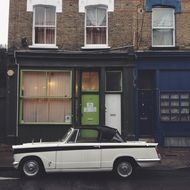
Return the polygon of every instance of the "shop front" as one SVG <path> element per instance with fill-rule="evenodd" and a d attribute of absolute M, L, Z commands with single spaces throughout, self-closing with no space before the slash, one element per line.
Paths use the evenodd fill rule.
<path fill-rule="evenodd" d="M 103 125 L 107 125 L 116 128 L 125 136 L 134 136 L 134 121 L 135 111 L 133 101 L 134 103 L 134 73 L 135 69 L 134 60 L 134 56 L 127 53 L 115 53 L 111 52 L 103 53 L 86 53 L 82 52 L 78 53 L 68 53 L 51 50 L 46 51 L 42 50 L 28 50 L 26 51 L 16 51 L 14 59 L 10 59 L 9 65 L 9 69 L 15 69 L 15 77 L 8 80 L 10 91 L 8 99 L 9 103 L 9 113 L 10 120 L 8 120 L 10 137 L 14 137 L 20 142 L 39 141 L 40 139 L 44 141 L 50 141 L 60 139 L 70 127 L 85 126 L 90 126 L 95 127 Z M 15 85 L 18 88 L 10 88 Z"/>
<path fill-rule="evenodd" d="M 190 85 L 189 78 L 190 80 L 190 66 L 189 59 L 190 55 L 189 52 L 166 52 L 162 51 L 154 52 L 144 52 L 138 53 L 137 65 L 138 81 L 138 87 L 137 91 L 138 97 L 138 137 L 147 137 L 155 139 L 155 141 L 165 146 L 177 146 L 183 147 L 190 146 Z"/>

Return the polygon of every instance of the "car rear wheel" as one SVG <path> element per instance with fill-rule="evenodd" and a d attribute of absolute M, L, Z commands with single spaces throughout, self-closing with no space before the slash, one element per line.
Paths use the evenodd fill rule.
<path fill-rule="evenodd" d="M 117 161 L 117 162 L 114 169 L 116 174 L 119 178 L 123 178 L 124 179 L 128 178 L 133 175 L 134 171 L 135 171 L 135 167 L 133 162 L 132 161 L 124 160 L 121 160 Z"/>
<path fill-rule="evenodd" d="M 29 158 L 25 160 L 24 160 L 21 165 L 21 173 L 23 177 L 33 178 L 41 175 L 43 170 L 43 168 L 41 162 L 37 159 L 33 158 Z"/>

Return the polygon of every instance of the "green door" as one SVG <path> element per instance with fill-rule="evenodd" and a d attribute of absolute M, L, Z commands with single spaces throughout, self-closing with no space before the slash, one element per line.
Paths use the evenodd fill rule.
<path fill-rule="evenodd" d="M 99 95 L 82 95 L 82 109 L 81 111 L 82 115 L 81 124 L 84 125 L 99 125 Z"/>

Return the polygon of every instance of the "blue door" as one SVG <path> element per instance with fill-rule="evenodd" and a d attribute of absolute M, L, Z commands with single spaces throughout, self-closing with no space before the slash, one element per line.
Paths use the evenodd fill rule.
<path fill-rule="evenodd" d="M 156 125 L 155 121 L 156 103 L 156 98 L 155 94 L 156 94 L 154 90 L 138 90 L 138 126 L 139 136 L 142 137 L 153 137 L 154 135 Z"/>

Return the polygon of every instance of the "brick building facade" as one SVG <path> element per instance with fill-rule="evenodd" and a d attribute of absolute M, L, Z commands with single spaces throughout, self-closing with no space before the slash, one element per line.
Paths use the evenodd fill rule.
<path fill-rule="evenodd" d="M 109 44 L 111 48 L 118 48 L 131 45 L 131 46 L 135 45 L 135 49 L 148 50 L 152 47 L 151 40 L 152 42 L 152 12 L 149 10 L 147 10 L 146 0 L 136 0 L 132 1 L 124 0 L 120 0 L 118 1 L 114 1 L 114 11 L 108 13 L 108 28 Z M 85 13 L 79 12 L 79 0 L 70 0 L 62 2 L 62 12 L 57 13 L 57 36 L 56 43 L 59 49 L 72 50 L 80 50 L 84 45 Z M 16 0 L 12 0 L 10 4 L 9 41 L 9 48 L 14 48 L 18 49 L 23 48 L 21 42 L 23 38 L 27 38 L 28 45 L 32 45 L 32 36 L 33 16 L 33 12 L 27 11 L 27 4 L 25 0 L 18 1 Z M 189 33 L 190 23 L 188 22 L 190 6 L 187 0 L 181 0 L 181 11 L 176 13 L 175 23 L 176 25 L 176 47 L 180 49 L 190 49 L 190 41 L 188 33 Z"/>
<path fill-rule="evenodd" d="M 70 126 L 83 125 L 114 125 L 125 137 L 133 139 L 142 138 L 153 138 L 162 145 L 190 146 L 189 111 L 189 89 L 188 82 L 183 78 L 184 72 L 189 76 L 188 50 L 190 47 L 189 28 L 190 7 L 188 1 L 184 0 L 101 0 L 51 0 L 10 0 L 9 34 L 8 45 L 10 52 L 14 52 L 9 60 L 8 69 L 13 70 L 15 75 L 7 81 L 12 90 L 8 98 L 13 101 L 8 109 L 12 112 L 8 123 L 10 135 L 16 137 L 21 141 L 44 138 L 50 140 L 60 137 Z M 54 83 L 60 83 L 59 79 L 69 81 L 70 87 L 63 83 L 66 87 L 66 95 L 56 91 L 52 92 Z M 173 109 L 171 96 L 180 98 Z M 166 76 L 171 76 L 172 81 L 166 79 L 168 85 L 164 80 Z M 168 100 L 161 103 L 162 97 L 168 96 Z M 65 114 L 59 115 L 60 109 L 64 110 Z M 39 87 L 47 90 L 36 92 Z M 35 77 L 42 82 L 39 84 L 35 81 Z M 62 109 L 56 105 L 61 103 Z M 179 75 L 180 82 L 176 83 Z M 171 108 L 163 107 L 168 104 Z M 186 97 L 186 100 L 182 101 L 182 97 Z M 113 112 L 115 106 L 117 113 Z M 57 113 L 56 117 L 51 112 Z M 111 106 L 114 101 L 116 105 Z M 184 115 L 185 121 L 181 119 Z M 34 92 L 28 88 L 33 88 Z"/>

